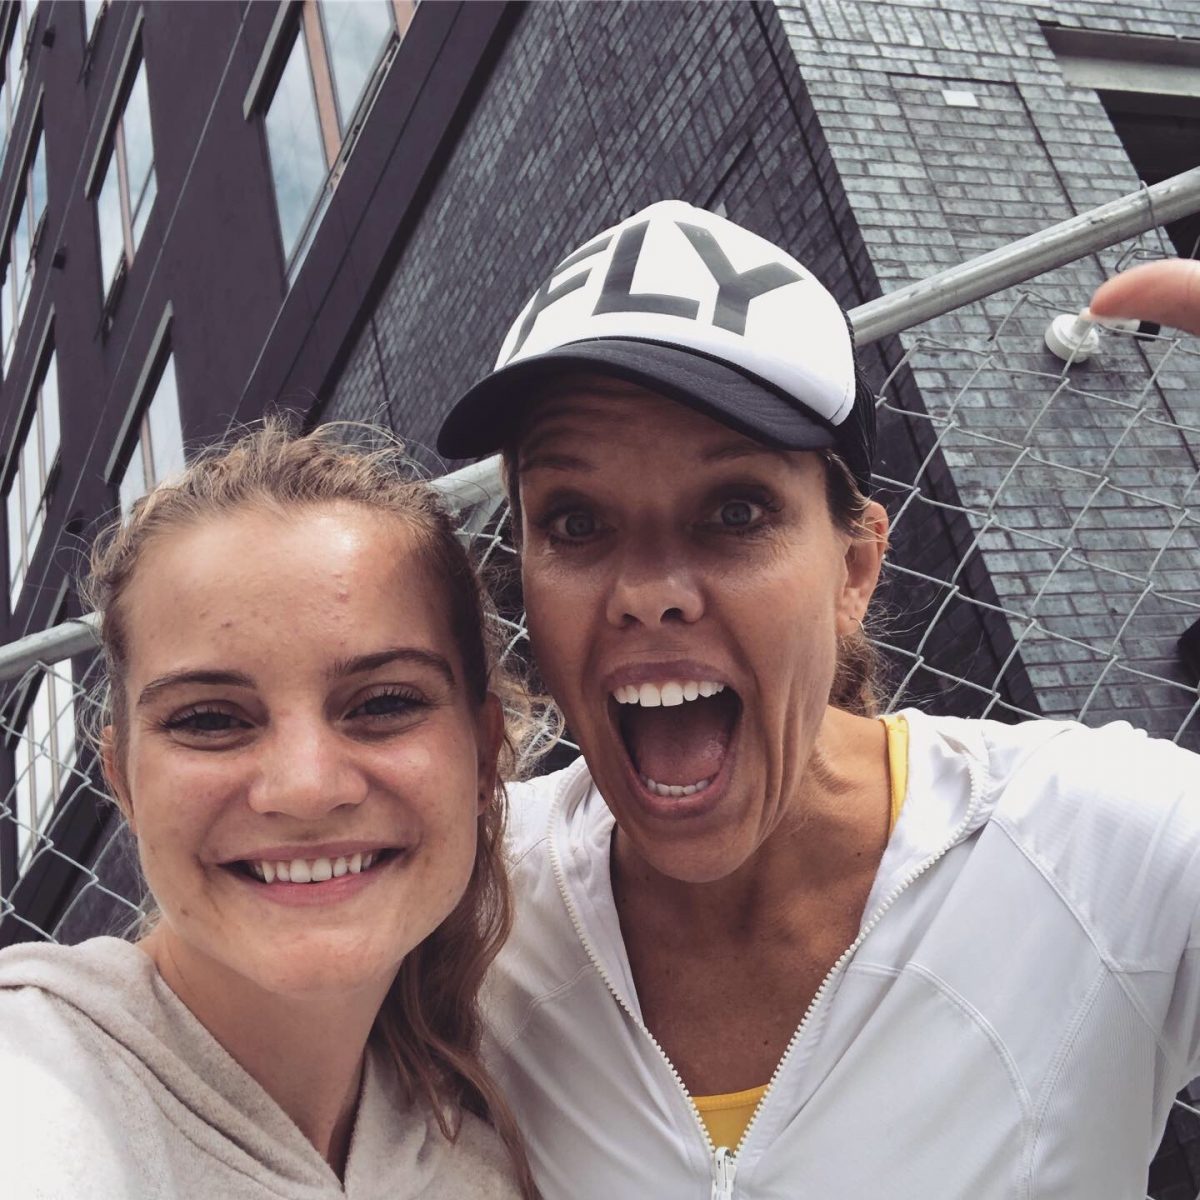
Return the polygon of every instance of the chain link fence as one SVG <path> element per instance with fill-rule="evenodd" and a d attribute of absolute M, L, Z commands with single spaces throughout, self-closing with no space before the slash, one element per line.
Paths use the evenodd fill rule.
<path fill-rule="evenodd" d="M 892 665 L 890 703 L 1010 721 L 1032 716 L 1071 718 L 1094 724 L 1122 718 L 1197 751 L 1200 742 L 1200 341 L 1151 329 L 1099 333 L 1094 355 L 1062 361 L 1048 350 L 1043 336 L 1054 318 L 1087 302 L 1050 271 L 1029 284 L 965 296 L 960 306 L 908 313 L 922 324 L 880 352 L 878 402 L 881 454 L 875 483 L 892 516 L 893 542 L 875 635 Z M 141 891 L 133 848 L 100 784 L 94 755 L 82 734 L 94 712 L 97 668 L 88 624 L 71 623 L 0 651 L 0 723 L 10 774 L 0 807 L 0 944 L 35 936 L 73 942 L 100 932 L 128 932 L 140 918 Z M 525 655 L 526 630 L 511 568 L 514 556 L 495 462 L 476 465 L 438 481 L 482 567 L 503 580 L 499 596 L 508 654 Z M 1172 1117 L 1167 1150 L 1200 1165 L 1200 1114 L 1185 1093 Z M 1123 246 L 1122 261 L 1161 254 L 1156 234 Z M 902 314 L 859 340 L 861 344 L 908 326 Z M 1166 1200 L 1185 1193 L 1153 1188 L 1150 1195 Z M 552 757 L 570 753 L 569 736 Z M 856 329 L 873 315 L 857 310 Z"/>

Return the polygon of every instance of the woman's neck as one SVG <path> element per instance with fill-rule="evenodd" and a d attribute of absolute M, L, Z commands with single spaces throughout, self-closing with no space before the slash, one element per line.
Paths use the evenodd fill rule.
<path fill-rule="evenodd" d="M 388 990 L 385 984 L 351 993 L 284 996 L 264 989 L 176 937 L 162 924 L 139 944 L 155 963 L 163 980 L 221 1045 L 279 1105 L 341 1178 L 344 1174 L 358 1103 L 367 1039 Z"/>

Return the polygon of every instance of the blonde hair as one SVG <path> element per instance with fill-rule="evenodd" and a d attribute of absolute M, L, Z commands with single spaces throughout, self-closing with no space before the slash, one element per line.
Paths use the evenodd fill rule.
<path fill-rule="evenodd" d="M 416 554 L 443 592 L 451 631 L 462 660 L 468 693 L 478 707 L 490 692 L 499 695 L 507 716 L 499 779 L 511 779 L 527 766 L 541 729 L 526 691 L 500 663 L 499 623 L 451 521 L 433 489 L 411 476 L 399 449 L 382 430 L 365 432 L 383 448 L 368 450 L 343 445 L 329 425 L 299 436 L 278 420 L 269 420 L 229 445 L 204 451 L 177 477 L 155 488 L 96 539 L 85 593 L 99 616 L 104 673 L 98 721 L 111 726 L 119 760 L 129 718 L 124 682 L 128 656 L 128 618 L 121 601 L 150 542 L 175 530 L 252 506 L 273 506 L 286 513 L 301 506 L 348 502 L 400 520 L 415 536 Z M 421 1098 L 431 1107 L 444 1136 L 453 1141 L 459 1132 L 455 1109 L 462 1108 L 492 1123 L 507 1146 L 524 1197 L 536 1197 L 523 1145 L 509 1108 L 481 1062 L 479 995 L 484 976 L 512 926 L 512 897 L 502 852 L 506 802 L 501 782 L 480 817 L 475 862 L 465 894 L 445 921 L 405 958 L 374 1025 L 374 1035 L 385 1046 L 410 1099 Z"/>

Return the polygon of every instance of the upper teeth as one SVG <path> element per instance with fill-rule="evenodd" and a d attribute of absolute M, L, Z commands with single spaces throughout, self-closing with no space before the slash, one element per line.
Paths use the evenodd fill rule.
<path fill-rule="evenodd" d="M 726 684 L 709 681 L 691 681 L 681 682 L 671 681 L 660 686 L 650 683 L 623 685 L 614 689 L 613 696 L 619 704 L 635 704 L 646 707 L 674 706 L 703 697 L 710 697 L 724 690 Z"/>
<path fill-rule="evenodd" d="M 370 867 L 377 857 L 377 851 L 333 858 L 295 859 L 288 861 L 250 860 L 248 865 L 253 873 L 264 882 L 318 883 L 348 874 L 356 874 Z"/>

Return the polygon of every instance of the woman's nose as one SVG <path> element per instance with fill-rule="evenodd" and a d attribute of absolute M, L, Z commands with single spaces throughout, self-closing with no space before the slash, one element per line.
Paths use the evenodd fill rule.
<path fill-rule="evenodd" d="M 260 747 L 261 767 L 252 785 L 249 799 L 250 807 L 258 812 L 282 814 L 309 821 L 319 820 L 339 808 L 358 805 L 366 798 L 368 787 L 365 776 L 356 767 L 341 738 L 322 720 L 290 722 L 278 725 Z"/>
<path fill-rule="evenodd" d="M 649 628 L 672 622 L 693 623 L 701 617 L 704 607 L 702 594 L 696 583 L 695 575 L 686 562 L 676 559 L 659 549 L 650 548 L 639 553 L 626 555 L 616 562 L 607 605 L 607 619 L 618 628 L 634 624 Z"/>

